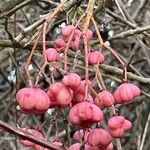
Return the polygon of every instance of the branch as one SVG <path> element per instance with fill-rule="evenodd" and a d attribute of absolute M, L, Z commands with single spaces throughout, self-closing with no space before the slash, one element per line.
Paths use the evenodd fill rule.
<path fill-rule="evenodd" d="M 26 44 L 26 40 L 22 40 L 21 43 L 17 44 L 17 45 L 13 45 L 13 43 L 9 40 L 0 40 L 0 47 L 5 47 L 3 48 L 8 47 L 14 47 L 15 46 L 15 48 L 20 48 L 24 49 L 29 48 L 27 49 L 32 49 L 33 45 L 34 45 L 34 41 L 33 41 L 28 44 Z M 42 43 L 43 45 L 42 41 L 38 41 L 36 49 L 41 49 L 42 47 Z M 51 47 L 53 45 L 53 41 L 46 41 L 46 45 L 49 47 Z"/>
<path fill-rule="evenodd" d="M 133 23 L 129 22 L 131 21 L 126 20 L 118 15 L 114 13 L 108 9 L 105 10 L 107 14 L 115 18 L 116 19 L 120 22 L 127 25 L 132 28 L 134 29 L 138 28 L 137 24 L 135 22 Z M 149 37 L 149 34 L 146 32 L 145 32 L 142 34 L 146 36 Z"/>
<path fill-rule="evenodd" d="M 3 13 L 0 13 L 0 19 L 6 17 L 10 16 L 11 15 L 18 10 L 23 7 L 32 2 L 34 0 L 24 0 L 26 1 L 22 0 L 16 0 L 15 2 L 10 0 L 11 1 L 5 1 L 1 2 L 0 0 L 1 6 L 3 6 L 4 8 L 1 7 L 1 10 L 0 11 Z"/>
<path fill-rule="evenodd" d="M 116 75 L 123 75 L 123 73 L 122 69 L 120 69 L 116 67 L 104 64 L 101 64 L 100 67 L 101 69 L 107 72 L 112 73 Z M 138 81 L 144 83 L 150 84 L 150 78 L 141 77 L 130 72 L 127 72 L 127 74 L 128 78 Z"/>
<path fill-rule="evenodd" d="M 0 127 L 3 127 L 1 128 L 8 132 L 18 136 L 21 138 L 25 139 L 40 145 L 41 146 L 46 147 L 44 148 L 49 148 L 53 150 L 63 150 L 65 149 L 59 146 L 55 146 L 54 144 L 51 144 L 51 143 L 40 139 L 34 136 L 33 135 L 26 132 L 22 130 L 17 128 L 18 127 L 14 127 L 5 122 L 1 120 L 0 121 Z"/>
<path fill-rule="evenodd" d="M 114 36 L 109 38 L 108 40 L 111 40 L 123 38 L 129 36 L 131 36 L 135 34 L 139 34 L 145 31 L 150 30 L 150 24 L 149 26 L 141 27 L 142 28 L 139 27 L 135 29 L 127 30 L 129 31 L 122 32 L 119 34 L 114 35 Z"/>
<path fill-rule="evenodd" d="M 32 31 L 34 30 L 45 22 L 45 19 L 41 18 L 43 19 L 41 19 L 37 21 L 33 24 L 29 26 L 22 30 L 20 34 L 15 38 L 15 41 L 19 43 L 25 36 L 26 38 L 26 34 L 27 35 Z"/>

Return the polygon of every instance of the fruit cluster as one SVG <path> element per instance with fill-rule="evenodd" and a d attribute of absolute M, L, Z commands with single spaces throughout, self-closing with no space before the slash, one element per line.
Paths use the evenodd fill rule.
<path fill-rule="evenodd" d="M 100 91 L 95 95 L 93 95 L 89 87 L 92 87 L 92 80 L 82 80 L 79 74 L 72 72 L 66 72 L 63 77 L 61 81 L 51 84 L 46 93 L 38 87 L 27 87 L 22 89 L 18 91 L 16 98 L 22 112 L 27 113 L 43 113 L 52 108 L 70 108 L 69 115 L 69 119 L 71 123 L 75 126 L 80 126 L 83 130 L 78 131 L 74 134 L 73 139 L 78 142 L 70 146 L 68 150 L 77 150 L 81 148 L 79 147 L 84 147 L 85 150 L 113 150 L 112 137 L 119 138 L 123 136 L 124 132 L 132 127 L 131 122 L 127 120 L 122 116 L 117 116 L 116 114 L 108 120 L 108 129 L 104 129 L 100 127 L 94 129 L 90 128 L 95 124 L 99 123 L 104 118 L 103 109 L 108 108 L 116 104 L 123 104 L 132 100 L 136 97 L 140 95 L 140 90 L 137 86 L 126 81 L 119 86 L 113 94 L 105 89 Z M 66 52 L 65 51 L 66 46 L 70 40 L 69 45 L 71 49 L 75 51 L 79 49 L 80 44 L 82 40 L 82 35 L 83 35 L 81 30 L 72 25 L 68 25 L 64 27 L 63 26 L 60 37 L 54 41 L 54 47 L 46 49 L 43 54 L 45 55 L 48 62 L 55 62 L 61 60 L 60 53 Z M 105 57 L 101 52 L 91 49 L 88 53 L 87 57 L 89 65 L 101 64 L 105 61 Z M 26 146 L 29 146 L 37 150 L 39 150 L 38 146 L 31 142 L 24 140 L 20 142 Z M 27 129 L 28 132 L 40 138 L 44 138 L 37 130 Z M 86 40 L 88 41 L 92 40 L 93 36 L 93 32 L 88 29 L 86 35 Z"/>

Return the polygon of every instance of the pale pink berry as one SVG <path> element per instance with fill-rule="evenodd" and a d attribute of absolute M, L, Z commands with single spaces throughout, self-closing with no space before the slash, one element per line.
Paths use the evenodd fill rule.
<path fill-rule="evenodd" d="M 49 86 L 48 95 L 51 97 L 49 98 L 54 97 L 58 94 L 58 93 L 60 90 L 61 89 L 65 86 L 61 83 L 59 82 L 57 82 L 52 84 Z"/>
<path fill-rule="evenodd" d="M 59 105 L 57 101 L 56 96 L 58 93 L 64 86 L 62 83 L 57 82 L 52 84 L 51 84 L 47 92 L 48 97 L 49 95 L 50 100 L 50 104 L 49 108 L 54 108 L 58 106 L 59 108 Z"/>
<path fill-rule="evenodd" d="M 80 40 L 82 33 L 79 29 L 75 29 L 74 36 L 79 38 Z"/>
<path fill-rule="evenodd" d="M 67 37 L 71 35 L 71 34 L 75 29 L 76 28 L 72 25 L 68 25 L 62 28 L 62 35 Z"/>
<path fill-rule="evenodd" d="M 71 90 L 63 85 L 62 83 L 54 83 L 52 84 L 51 84 L 47 93 L 51 100 L 50 108 L 53 108 L 57 106 L 60 107 L 67 107 L 70 103 L 73 97 L 73 94 Z"/>
<path fill-rule="evenodd" d="M 118 87 L 114 93 L 115 100 L 116 104 L 128 102 L 130 101 L 137 96 L 141 95 L 140 94 L 140 90 L 136 85 L 129 83 L 124 83 L 122 84 Z"/>
<path fill-rule="evenodd" d="M 17 95 L 16 96 L 17 102 L 18 102 L 20 107 L 23 112 L 27 112 L 28 114 L 28 112 L 43 113 L 47 111 L 49 107 L 50 103 L 50 99 L 49 98 L 45 92 L 39 88 L 35 87 L 30 87 L 28 88 L 24 88 L 18 91 Z"/>
<path fill-rule="evenodd" d="M 73 94 L 73 98 L 72 103 L 75 104 L 79 103 L 83 101 L 84 101 L 85 96 L 86 95 L 81 93 L 75 92 Z"/>
<path fill-rule="evenodd" d="M 113 117 L 109 119 L 108 124 L 109 128 L 113 129 L 122 128 L 123 124 L 124 124 L 125 118 L 122 116 L 113 116 Z"/>
<path fill-rule="evenodd" d="M 84 133 L 83 128 L 82 130 L 76 131 L 73 136 L 73 139 L 77 141 L 79 141 L 84 137 Z"/>
<path fill-rule="evenodd" d="M 76 89 L 80 86 L 81 82 L 81 79 L 79 75 L 75 73 L 70 73 L 66 75 L 65 75 L 62 80 L 62 83 L 66 86 L 72 89 L 72 90 Z"/>
<path fill-rule="evenodd" d="M 59 61 L 60 60 L 60 56 L 56 49 L 52 48 L 49 48 L 44 51 L 44 55 L 45 55 L 48 62 Z"/>
<path fill-rule="evenodd" d="M 74 90 L 77 92 L 83 94 L 85 94 L 86 81 L 84 80 L 82 80 L 80 86 L 76 89 Z M 89 79 L 87 83 L 89 87 L 90 85 L 91 87 L 92 83 Z"/>
<path fill-rule="evenodd" d="M 97 64 L 97 63 L 101 64 L 105 61 L 105 57 L 104 56 L 101 52 L 97 51 L 92 51 L 94 52 L 89 52 L 88 55 L 88 60 L 89 64 Z"/>
<path fill-rule="evenodd" d="M 67 149 L 70 150 L 80 150 L 80 143 L 76 143 L 72 145 Z"/>
<path fill-rule="evenodd" d="M 73 96 L 72 92 L 67 88 L 65 86 L 63 89 L 62 87 L 56 96 L 56 100 L 58 104 L 62 107 L 66 107 L 71 103 Z"/>
<path fill-rule="evenodd" d="M 97 150 L 113 150 L 113 144 L 111 142 L 110 144 L 105 146 L 103 145 L 98 146 L 99 149 Z M 92 149 L 91 148 L 91 150 L 92 150 Z"/>
<path fill-rule="evenodd" d="M 65 49 L 65 45 L 66 45 L 65 41 L 61 38 L 59 38 L 55 40 L 54 43 L 54 48 L 58 50 L 59 51 L 63 52 Z"/>
<path fill-rule="evenodd" d="M 72 124 L 76 125 L 80 125 L 84 127 L 90 126 L 94 123 L 101 121 L 103 118 L 103 113 L 96 105 L 86 101 L 79 103 L 73 106 L 70 111 L 69 114 L 69 118 Z"/>
<path fill-rule="evenodd" d="M 52 144 L 62 147 L 60 146 L 63 146 L 63 143 L 59 141 L 54 141 Z"/>
<path fill-rule="evenodd" d="M 111 129 L 110 127 L 109 132 L 111 135 L 112 136 L 116 138 L 121 138 L 123 135 L 125 131 L 123 128 Z"/>
<path fill-rule="evenodd" d="M 87 143 L 83 145 L 80 144 L 80 143 L 76 143 L 72 145 L 71 145 L 68 150 L 81 150 L 81 146 L 84 150 L 113 150 L 111 149 L 101 149 L 98 147 L 93 147 L 91 146 Z"/>
<path fill-rule="evenodd" d="M 73 136 L 73 139 L 79 142 L 80 142 L 80 140 L 84 139 L 84 142 L 87 142 L 87 138 L 90 132 L 86 130 L 84 132 L 83 128 L 82 130 L 76 131 Z"/>
<path fill-rule="evenodd" d="M 93 97 L 89 94 L 88 95 L 86 100 L 85 98 L 85 94 L 80 93 L 78 92 L 74 92 L 73 95 L 73 102 L 72 100 L 73 104 L 79 103 L 85 100 L 89 102 L 94 103 Z"/>
<path fill-rule="evenodd" d="M 88 136 L 87 140 L 90 145 L 93 146 L 105 145 L 105 146 L 110 144 L 112 140 L 110 135 L 109 132 L 108 132 L 105 130 L 101 128 L 98 128 L 94 129 L 91 131 L 90 132 L 88 135 Z"/>
<path fill-rule="evenodd" d="M 89 29 L 88 29 L 86 34 L 86 38 L 88 42 L 89 41 L 92 40 L 93 36 L 93 32 Z"/>
<path fill-rule="evenodd" d="M 109 91 L 105 90 L 104 90 L 100 92 L 99 92 L 96 98 L 95 99 L 95 104 L 100 107 L 105 107 L 103 108 L 107 107 L 111 107 L 114 103 L 115 102 L 114 97 Z"/>
<path fill-rule="evenodd" d="M 74 37 L 76 38 L 70 42 L 72 43 L 69 44 L 71 44 L 71 48 L 74 50 L 77 50 L 79 48 L 80 42 L 81 41 L 80 38 L 76 37 L 78 38 Z"/>
<path fill-rule="evenodd" d="M 123 136 L 124 132 L 132 127 L 132 126 L 131 122 L 127 120 L 122 116 L 115 116 L 111 118 L 110 118 L 108 122 L 108 126 L 109 132 L 113 137 L 119 138 Z"/>
<path fill-rule="evenodd" d="M 128 120 L 125 120 L 124 123 L 123 127 L 125 131 L 126 130 L 127 130 L 131 128 L 132 127 L 132 123 Z"/>

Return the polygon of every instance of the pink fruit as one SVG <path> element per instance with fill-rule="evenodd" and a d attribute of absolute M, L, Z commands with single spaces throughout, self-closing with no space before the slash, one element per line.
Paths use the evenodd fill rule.
<path fill-rule="evenodd" d="M 80 39 L 82 34 L 82 33 L 79 29 L 75 29 L 74 36 Z"/>
<path fill-rule="evenodd" d="M 111 129 L 110 127 L 109 132 L 111 135 L 112 136 L 116 138 L 121 138 L 122 137 L 124 133 L 124 129 L 123 128 Z"/>
<path fill-rule="evenodd" d="M 73 94 L 73 99 L 72 103 L 75 104 L 79 103 L 83 101 L 84 101 L 85 96 L 86 95 L 81 93 L 75 92 Z"/>
<path fill-rule="evenodd" d="M 88 60 L 89 64 L 95 64 L 99 63 L 100 64 L 104 62 L 105 60 L 105 58 L 103 54 L 97 51 L 93 51 L 93 52 L 88 53 Z"/>
<path fill-rule="evenodd" d="M 88 41 L 92 40 L 93 36 L 93 32 L 89 29 L 88 29 L 86 34 L 87 40 Z"/>
<path fill-rule="evenodd" d="M 72 40 L 71 43 L 71 48 L 74 50 L 78 49 L 80 44 L 80 40 L 81 42 L 80 38 L 76 37 L 78 38 L 75 38 L 75 40 Z"/>
<path fill-rule="evenodd" d="M 123 124 L 124 124 L 125 118 L 122 116 L 115 116 L 111 118 L 110 118 L 108 122 L 108 127 L 112 129 L 122 128 Z"/>
<path fill-rule="evenodd" d="M 71 145 L 68 150 L 80 150 L 80 143 L 76 143 L 72 145 Z"/>
<path fill-rule="evenodd" d="M 76 131 L 73 136 L 73 138 L 74 140 L 79 141 L 84 137 L 84 131 L 82 130 L 78 130 L 80 131 Z"/>
<path fill-rule="evenodd" d="M 97 129 L 93 129 L 89 134 L 87 140 L 90 145 L 96 147 L 94 146 L 104 145 L 105 145 L 105 146 L 110 144 L 112 139 L 111 138 L 110 134 L 105 130 L 101 128 L 95 128 Z"/>
<path fill-rule="evenodd" d="M 51 100 L 50 108 L 53 108 L 57 106 L 60 107 L 67 107 L 70 103 L 72 99 L 73 95 L 72 91 L 68 88 L 66 87 L 61 83 L 55 83 L 51 84 L 47 93 Z"/>
<path fill-rule="evenodd" d="M 132 126 L 131 122 L 125 119 L 124 117 L 120 116 L 115 116 L 111 118 L 110 118 L 108 122 L 108 126 L 109 132 L 113 137 L 119 138 L 123 136 L 124 132 L 132 127 Z"/>
<path fill-rule="evenodd" d="M 19 104 L 23 112 L 27 112 L 28 114 L 28 112 L 43 113 L 47 111 L 49 107 L 50 103 L 50 99 L 49 98 L 45 92 L 39 88 L 35 87 L 31 87 L 27 88 L 24 88 L 18 91 L 17 95 L 16 96 L 17 101 Z"/>
<path fill-rule="evenodd" d="M 56 96 L 60 90 L 60 89 L 64 88 L 64 85 L 62 83 L 58 82 L 51 84 L 48 91 L 48 96 L 49 94 L 50 98 L 52 97 L 56 97 Z"/>
<path fill-rule="evenodd" d="M 130 129 L 132 127 L 132 123 L 128 120 L 125 120 L 124 122 L 123 129 L 126 130 Z"/>
<path fill-rule="evenodd" d="M 67 37 L 71 35 L 71 34 L 75 29 L 76 28 L 72 25 L 68 25 L 62 28 L 62 34 L 63 36 L 67 36 Z"/>
<path fill-rule="evenodd" d="M 77 92 L 82 93 L 80 94 L 85 94 L 86 81 L 84 80 L 82 80 L 80 86 L 76 89 L 74 90 Z M 91 86 L 92 84 L 92 83 L 89 79 L 88 81 L 88 85 Z"/>
<path fill-rule="evenodd" d="M 85 130 L 87 131 L 83 131 L 83 128 L 82 130 L 76 131 L 73 136 L 73 139 L 79 142 L 80 142 L 80 140 L 84 139 L 84 142 L 87 142 L 87 138 L 89 134 L 89 131 Z"/>
<path fill-rule="evenodd" d="M 85 97 L 85 94 L 80 93 L 78 92 L 74 92 L 73 95 L 73 102 L 72 100 L 73 104 L 79 103 L 83 101 L 84 101 Z M 86 100 L 87 101 L 93 103 L 94 103 L 94 101 L 91 95 L 89 93 L 88 96 Z"/>
<path fill-rule="evenodd" d="M 104 90 L 98 93 L 98 97 L 95 98 L 95 104 L 100 107 L 111 107 L 114 103 L 115 102 L 114 97 L 109 91 Z"/>
<path fill-rule="evenodd" d="M 51 144 L 53 144 L 61 147 L 62 145 L 63 147 L 63 143 L 61 142 L 56 141 Z"/>
<path fill-rule="evenodd" d="M 99 149 L 97 150 L 113 150 L 113 144 L 111 143 L 108 145 L 104 146 L 102 145 L 98 147 Z"/>
<path fill-rule="evenodd" d="M 54 43 L 54 48 L 58 50 L 59 51 L 64 52 L 66 43 L 65 42 L 62 38 L 59 38 L 55 40 Z"/>
<path fill-rule="evenodd" d="M 79 47 L 81 39 L 82 32 L 78 29 L 75 29 L 74 35 L 70 44 L 71 44 L 71 48 L 74 50 L 77 50 Z"/>
<path fill-rule="evenodd" d="M 103 150 L 113 150 L 113 144 L 111 143 L 106 147 L 107 148 Z"/>
<path fill-rule="evenodd" d="M 82 146 L 84 150 L 113 150 L 110 148 L 114 148 L 113 147 L 111 143 L 109 147 L 109 145 L 104 147 L 105 146 L 101 147 L 93 147 L 87 144 L 84 144 L 83 147 L 80 143 L 76 143 L 72 145 L 71 145 L 68 150 L 81 150 L 81 146 Z"/>
<path fill-rule="evenodd" d="M 85 145 L 85 150 L 103 150 L 98 147 L 99 146 L 94 147 L 88 144 L 88 143 L 86 144 Z"/>
<path fill-rule="evenodd" d="M 62 80 L 62 83 L 67 87 L 71 88 L 73 90 L 79 87 L 81 83 L 81 79 L 79 75 L 75 73 L 69 73 L 69 74 L 64 76 Z"/>
<path fill-rule="evenodd" d="M 140 90 L 136 85 L 129 83 L 124 83 L 122 84 L 118 87 L 114 93 L 115 101 L 117 104 L 122 103 L 128 102 L 134 98 L 135 97 L 140 95 Z"/>
<path fill-rule="evenodd" d="M 76 29 L 73 25 L 69 25 L 62 28 L 63 41 L 64 40 L 66 42 L 68 42 L 70 38 L 70 36 L 74 30 L 74 34 L 71 41 L 70 46 L 73 50 L 75 50 L 79 48 L 80 43 L 81 39 L 80 41 L 82 33 L 79 29 Z"/>
<path fill-rule="evenodd" d="M 51 84 L 48 91 L 47 92 L 48 97 L 49 95 L 50 100 L 50 104 L 49 108 L 52 108 L 59 107 L 59 105 L 56 99 L 56 96 L 58 92 L 63 86 L 63 84 L 61 83 L 53 83 L 55 84 Z"/>
<path fill-rule="evenodd" d="M 69 114 L 69 118 L 72 124 L 76 125 L 80 125 L 84 127 L 90 126 L 94 123 L 101 121 L 103 118 L 103 114 L 102 112 L 96 105 L 89 102 L 84 101 L 84 102 L 79 103 L 73 106 L 70 111 Z"/>
<path fill-rule="evenodd" d="M 99 150 L 101 149 L 97 148 L 91 146 L 87 144 L 83 145 L 83 147 L 80 143 L 76 143 L 72 145 L 71 145 L 68 150 L 81 150 L 81 146 L 82 146 L 84 150 Z"/>
<path fill-rule="evenodd" d="M 53 99 L 50 99 L 50 104 L 49 108 L 53 108 L 60 107 L 60 106 L 56 100 L 57 99 L 53 97 Z"/>
<path fill-rule="evenodd" d="M 71 91 L 65 87 L 63 89 L 62 87 L 56 96 L 56 100 L 59 105 L 63 107 L 66 107 L 70 104 L 73 97 L 73 95 Z"/>
<path fill-rule="evenodd" d="M 49 48 L 44 51 L 44 52 L 46 56 L 46 58 L 48 62 L 59 61 L 60 60 L 60 56 L 56 49 L 52 48 Z"/>
<path fill-rule="evenodd" d="M 94 99 L 93 98 L 89 93 L 86 99 L 86 101 L 94 104 Z"/>

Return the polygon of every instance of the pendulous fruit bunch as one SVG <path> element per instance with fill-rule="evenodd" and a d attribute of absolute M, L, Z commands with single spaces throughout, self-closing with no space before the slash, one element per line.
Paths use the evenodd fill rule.
<path fill-rule="evenodd" d="M 132 101 L 135 97 L 140 95 L 140 89 L 135 85 L 131 83 L 124 82 L 118 87 L 114 93 L 111 92 L 106 89 L 100 89 L 99 92 L 93 89 L 94 80 L 92 80 L 87 76 L 83 79 L 80 74 L 76 73 L 72 71 L 68 71 L 64 70 L 63 78 L 57 82 L 53 81 L 49 86 L 48 90 L 45 91 L 36 86 L 32 85 L 19 90 L 16 96 L 16 99 L 23 113 L 45 113 L 48 109 L 55 108 L 63 109 L 67 108 L 69 109 L 69 113 L 67 117 L 73 126 L 80 127 L 80 129 L 75 132 L 73 136 L 73 140 L 77 142 L 77 143 L 71 145 L 68 149 L 71 150 L 80 150 L 81 146 L 85 150 L 112 150 L 113 148 L 112 138 L 119 138 L 123 137 L 124 133 L 132 127 L 132 123 L 120 115 L 113 114 L 108 121 L 108 129 L 104 129 L 103 127 L 99 125 L 105 116 L 102 110 L 107 110 L 117 104 L 123 104 Z M 55 64 L 59 63 L 62 59 L 60 53 L 65 53 L 65 58 L 67 53 L 66 47 L 69 41 L 69 48 L 76 52 L 80 47 L 83 43 L 83 36 L 86 36 L 87 43 L 93 39 L 93 33 L 89 28 L 85 34 L 78 28 L 73 25 L 67 25 L 62 28 L 60 37 L 54 40 L 53 47 L 44 50 L 43 55 L 46 62 Z M 87 54 L 85 57 L 86 62 L 86 67 L 89 65 L 99 65 L 105 62 L 105 57 L 103 53 L 89 47 Z M 22 139 L 20 142 L 27 147 L 31 147 L 36 150 L 41 150 L 41 146 L 27 140 Z M 27 132 L 41 139 L 45 140 L 45 139 L 42 133 L 35 129 L 26 129 L 26 133 Z M 60 142 L 54 141 L 53 144 L 60 146 L 64 145 Z M 46 147 L 44 150 L 48 150 Z"/>

